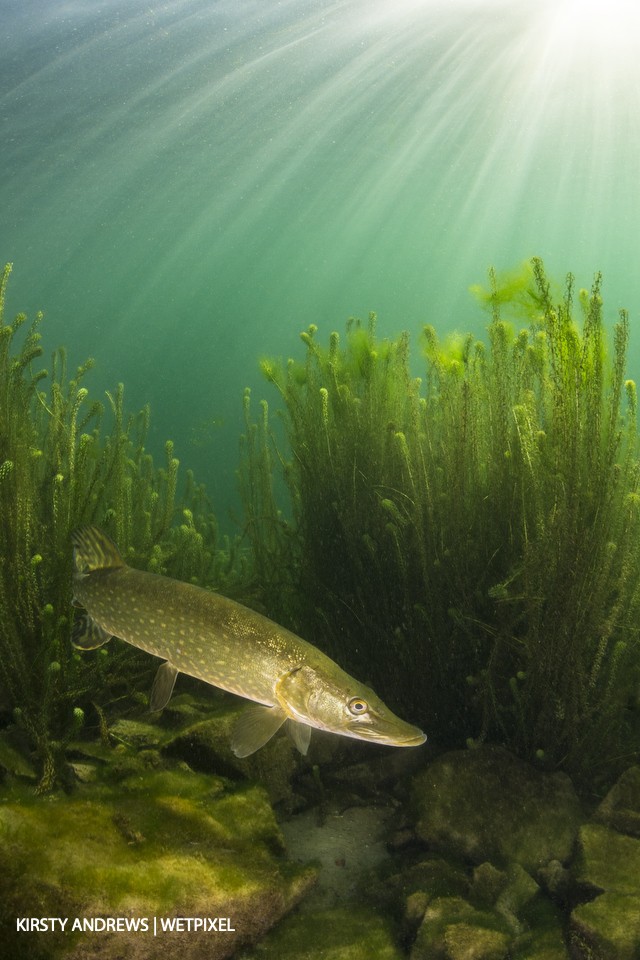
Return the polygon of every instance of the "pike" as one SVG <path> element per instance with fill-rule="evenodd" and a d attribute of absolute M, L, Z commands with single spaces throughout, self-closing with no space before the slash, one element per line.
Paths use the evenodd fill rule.
<path fill-rule="evenodd" d="M 96 649 L 115 636 L 166 661 L 158 669 L 150 695 L 150 710 L 161 710 L 170 700 L 177 675 L 181 672 L 256 702 L 241 713 L 231 733 L 231 746 L 235 756 L 246 757 L 260 748 L 285 724 L 297 750 L 306 755 L 313 727 L 340 735 L 400 747 L 418 746 L 426 741 L 425 733 L 394 715 L 371 689 L 348 675 L 336 663 L 311 644 L 257 612 L 219 594 L 185 582 L 128 567 L 111 539 L 94 526 L 77 529 L 71 537 L 74 549 L 73 602 L 87 611 L 73 625 L 72 644 L 82 650 Z"/>

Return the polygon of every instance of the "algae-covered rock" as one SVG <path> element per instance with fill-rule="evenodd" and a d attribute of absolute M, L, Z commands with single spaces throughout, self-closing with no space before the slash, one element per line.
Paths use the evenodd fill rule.
<path fill-rule="evenodd" d="M 471 924 L 460 923 L 446 929 L 444 936 L 445 949 L 448 960 L 502 960 L 508 956 L 507 939 L 503 933 L 480 926 L 475 926 Z"/>
<path fill-rule="evenodd" d="M 640 838 L 640 766 L 633 766 L 623 773 L 596 810 L 593 819 L 598 822 L 608 825 L 619 831 Z"/>
<path fill-rule="evenodd" d="M 241 945 L 255 942 L 301 899 L 316 879 L 314 870 L 293 864 L 284 858 L 282 837 L 264 790 L 256 786 L 230 787 L 225 781 L 182 771 L 160 771 L 122 781 L 117 788 L 87 785 L 77 797 L 56 796 L 44 801 L 25 796 L 0 806 L 0 911 L 7 957 L 53 956 L 80 960 L 121 957 L 143 960 L 168 953 L 186 960 L 229 958 Z M 68 917 L 66 931 L 28 933 L 16 928 L 16 917 Z M 76 917 L 82 923 L 95 917 L 139 924 L 137 932 L 120 929 L 82 932 L 71 928 Z M 218 919 L 213 928 L 164 930 L 161 925 L 175 923 L 177 917 Z"/>
<path fill-rule="evenodd" d="M 429 900 L 436 898 L 463 895 L 468 890 L 469 882 L 461 865 L 452 863 L 441 857 L 431 857 L 408 866 L 403 865 L 401 871 L 397 869 L 383 877 L 387 891 L 396 895 L 405 895 L 420 891 L 428 895 Z"/>
<path fill-rule="evenodd" d="M 367 900 L 373 904 L 383 913 L 389 915 L 397 914 L 400 905 L 402 912 L 401 936 L 408 944 L 414 940 L 429 903 L 435 899 L 445 897 L 464 897 L 470 884 L 462 865 L 452 863 L 441 857 L 430 857 L 414 862 L 408 862 L 395 857 L 388 861 L 369 879 L 366 890 Z"/>
<path fill-rule="evenodd" d="M 506 886 L 508 881 L 507 872 L 497 869 L 492 863 L 486 862 L 474 868 L 469 893 L 471 901 L 478 906 L 485 907 L 493 906 Z"/>
<path fill-rule="evenodd" d="M 505 919 L 509 928 L 515 933 L 520 933 L 523 928 L 519 918 L 528 904 L 540 893 L 540 888 L 527 871 L 519 863 L 513 863 L 508 866 L 506 882 L 495 903 L 495 911 Z"/>
<path fill-rule="evenodd" d="M 165 738 L 165 733 L 158 723 L 157 718 L 150 716 L 147 720 L 119 718 L 109 729 L 109 733 L 112 740 L 142 749 L 158 747 Z"/>
<path fill-rule="evenodd" d="M 207 717 L 213 712 L 217 712 L 224 704 L 228 703 L 228 695 L 219 689 L 211 687 L 205 687 L 205 691 L 200 696 L 189 693 L 174 694 L 158 715 L 159 724 L 169 731 L 183 728 Z M 184 676 L 180 679 L 188 682 L 190 678 Z"/>
<path fill-rule="evenodd" d="M 506 960 L 509 951 L 510 935 L 503 922 L 490 911 L 479 910 L 461 897 L 444 897 L 435 899 L 428 905 L 410 955 L 411 960 Z"/>
<path fill-rule="evenodd" d="M 569 954 L 565 940 L 565 917 L 557 907 L 543 898 L 536 898 L 521 914 L 524 928 L 521 934 L 513 941 L 510 952 L 510 960 L 569 960 Z"/>
<path fill-rule="evenodd" d="M 627 894 L 640 896 L 640 840 L 626 836 L 599 824 L 589 823 L 581 827 L 578 834 L 578 854 L 574 867 L 574 877 L 579 884 L 590 889 L 592 893 L 600 893 L 614 890 Z"/>
<path fill-rule="evenodd" d="M 481 747 L 474 750 L 449 752 L 438 758 L 413 780 L 413 800 L 417 821 L 416 833 L 431 847 L 479 863 L 490 861 L 498 866 L 515 861 L 533 874 L 551 860 L 567 861 L 571 855 L 581 817 L 580 804 L 570 781 L 565 775 L 540 772 L 500 747 Z"/>
<path fill-rule="evenodd" d="M 433 899 L 428 901 L 411 955 L 411 960 L 568 960 L 563 937 L 563 919 L 557 907 L 547 900 L 535 878 L 551 860 L 559 864 L 570 860 L 581 818 L 580 804 L 567 777 L 540 772 L 500 748 L 483 747 L 476 750 L 444 754 L 413 780 L 413 800 L 417 821 L 416 833 L 431 847 L 463 862 L 477 864 L 469 878 L 468 889 L 459 895 Z"/>
<path fill-rule="evenodd" d="M 248 777 L 261 783 L 267 791 L 272 803 L 289 802 L 291 797 L 290 781 L 297 764 L 293 747 L 288 737 L 278 736 L 269 741 L 263 748 L 247 758 L 239 759 L 233 754 L 230 744 L 230 731 L 242 707 L 226 705 L 205 720 L 200 720 L 181 729 L 165 743 L 162 751 L 165 756 L 182 759 L 194 770 L 231 777 Z"/>
<path fill-rule="evenodd" d="M 539 871 L 537 876 L 544 888 L 556 903 L 566 904 L 573 886 L 573 878 L 570 870 L 562 865 L 559 860 L 551 860 L 548 864 Z"/>
<path fill-rule="evenodd" d="M 422 921 L 431 925 L 431 935 L 423 930 L 411 960 L 421 957 L 420 949 L 426 950 L 425 956 L 441 957 L 445 960 L 453 960 L 457 957 L 503 956 L 506 948 L 509 958 L 548 960 L 566 960 L 567 956 L 563 940 L 563 923 L 559 911 L 541 896 L 539 887 L 523 867 L 514 863 L 502 872 L 489 863 L 485 863 L 474 869 L 467 897 L 439 897 L 433 909 L 423 908 Z"/>
<path fill-rule="evenodd" d="M 510 960 L 568 960 L 568 953 L 564 943 L 563 918 L 553 905 L 538 896 L 520 907 L 519 933 L 513 930 L 513 915 L 507 916 L 496 910 L 479 909 L 461 897 L 437 898 L 426 909 L 421 926 L 410 956 L 411 960 Z"/>
<path fill-rule="evenodd" d="M 636 960 L 640 954 L 640 897 L 634 897 L 614 891 L 604 895 L 589 903 L 580 905 L 572 912 L 570 926 L 570 940 L 572 948 L 572 956 L 581 960 Z"/>
<path fill-rule="evenodd" d="M 597 898 L 574 908 L 570 920 L 570 937 L 575 956 L 587 960 L 636 960 L 640 953 L 640 840 L 621 834 L 602 825 L 590 823 L 582 827 L 579 834 L 579 850 L 574 870 L 577 884 Z"/>
<path fill-rule="evenodd" d="M 403 960 L 404 955 L 395 944 L 388 922 L 369 911 L 359 908 L 336 908 L 315 913 L 294 914 L 288 917 L 258 945 L 250 951 L 243 951 L 239 960 Z"/>

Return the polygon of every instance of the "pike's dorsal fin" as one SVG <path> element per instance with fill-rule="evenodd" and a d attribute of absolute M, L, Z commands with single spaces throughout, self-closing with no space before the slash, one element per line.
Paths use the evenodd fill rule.
<path fill-rule="evenodd" d="M 297 722 L 293 720 L 289 720 L 286 728 L 288 735 L 299 752 L 304 756 L 307 754 L 311 736 L 312 728 L 310 725 Z"/>
<path fill-rule="evenodd" d="M 230 741 L 232 751 L 236 757 L 241 758 L 251 755 L 269 741 L 287 719 L 286 714 L 280 708 L 261 705 L 256 705 L 245 708 L 233 725 Z"/>
<path fill-rule="evenodd" d="M 102 646 L 112 638 L 112 635 L 107 632 L 86 614 L 76 618 L 73 626 L 71 639 L 74 647 L 84 650 L 89 650 L 96 649 Z"/>
<path fill-rule="evenodd" d="M 160 666 L 155 676 L 150 695 L 150 711 L 154 712 L 163 709 L 170 700 L 179 670 L 168 661 Z"/>
<path fill-rule="evenodd" d="M 74 531 L 71 538 L 74 550 L 74 566 L 76 575 L 85 575 L 97 569 L 106 569 L 123 566 L 124 562 L 116 545 L 106 534 L 96 527 L 87 525 Z"/>

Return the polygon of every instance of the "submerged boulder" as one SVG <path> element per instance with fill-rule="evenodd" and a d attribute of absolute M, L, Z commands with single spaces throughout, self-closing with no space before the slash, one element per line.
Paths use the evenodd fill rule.
<path fill-rule="evenodd" d="M 0 831 L 5 839 L 0 849 L 0 922 L 5 931 L 4 947 L 13 958 L 59 957 L 80 960 L 125 956 L 134 960 L 159 957 L 165 951 L 187 960 L 221 960 L 234 954 L 241 945 L 255 943 L 304 896 L 315 881 L 315 870 L 286 861 L 282 837 L 264 789 L 253 785 L 232 786 L 221 778 L 207 777 L 184 770 L 151 772 L 121 780 L 117 788 L 105 785 L 84 786 L 81 795 L 36 799 L 26 793 L 0 806 Z M 16 921 L 33 917 L 68 918 L 64 930 L 27 931 Z"/>
<path fill-rule="evenodd" d="M 541 772 L 500 747 L 484 746 L 473 750 L 449 752 L 439 757 L 413 780 L 413 802 L 416 819 L 416 832 L 428 846 L 479 864 L 488 861 L 498 866 L 517 862 L 533 875 L 552 860 L 567 861 L 571 856 L 578 828 L 582 818 L 580 804 L 569 778 L 562 774 Z"/>
<path fill-rule="evenodd" d="M 478 909 L 460 897 L 441 897 L 428 904 L 410 956 L 412 960 L 507 960 L 511 938 L 506 927 L 493 912 Z"/>
<path fill-rule="evenodd" d="M 390 922 L 368 910 L 352 905 L 348 907 L 338 907 L 312 913 L 295 913 L 288 917 L 253 950 L 241 954 L 240 960 L 403 960 L 405 955 L 396 944 Z"/>
<path fill-rule="evenodd" d="M 595 812 L 593 819 L 631 836 L 640 837 L 640 766 L 632 766 L 622 774 L 617 782 L 610 790 Z"/>
<path fill-rule="evenodd" d="M 431 851 L 438 851 L 467 874 L 466 887 L 446 895 L 427 880 L 412 890 L 407 909 L 417 930 L 410 960 L 565 960 L 569 957 L 564 938 L 564 919 L 559 905 L 546 898 L 546 871 L 551 863 L 562 869 L 571 859 L 578 830 L 583 818 L 580 803 L 567 776 L 539 771 L 500 747 L 485 746 L 471 751 L 455 751 L 440 756 L 412 780 L 412 797 L 416 834 Z"/>
<path fill-rule="evenodd" d="M 587 960 L 635 960 L 640 954 L 640 839 L 621 834 L 601 824 L 589 823 L 581 828 L 574 874 L 576 883 L 591 900 L 576 907 L 572 912 L 570 920 L 570 937 L 575 957 Z"/>
<path fill-rule="evenodd" d="M 233 754 L 230 743 L 230 736 L 233 725 L 243 707 L 233 706 L 186 726 L 167 739 L 162 748 L 162 754 L 169 759 L 180 759 L 199 772 L 214 772 L 234 779 L 245 777 L 258 781 L 264 786 L 272 803 L 282 803 L 285 807 L 292 804 L 291 780 L 297 764 L 297 756 L 289 738 L 281 735 L 274 737 L 261 749 L 248 757 L 240 759 Z"/>

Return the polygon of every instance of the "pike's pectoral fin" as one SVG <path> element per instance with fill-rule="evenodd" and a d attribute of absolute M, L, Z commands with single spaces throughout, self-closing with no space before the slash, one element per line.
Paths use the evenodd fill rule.
<path fill-rule="evenodd" d="M 84 650 L 89 650 L 96 649 L 102 646 L 112 638 L 112 635 L 99 626 L 88 614 L 84 614 L 76 619 L 73 625 L 71 641 L 74 647 Z"/>
<path fill-rule="evenodd" d="M 179 671 L 168 661 L 161 665 L 157 672 L 153 682 L 150 697 L 150 711 L 155 712 L 163 709 L 170 700 Z"/>
<path fill-rule="evenodd" d="M 281 708 L 262 705 L 254 705 L 246 708 L 236 720 L 231 731 L 230 743 L 232 751 L 237 758 L 244 758 L 254 753 L 270 740 L 286 720 L 287 716 Z"/>
<path fill-rule="evenodd" d="M 286 728 L 287 732 L 295 746 L 302 755 L 306 756 L 309 746 L 311 735 L 312 727 L 306 724 L 300 723 L 293 720 L 290 720 Z"/>

